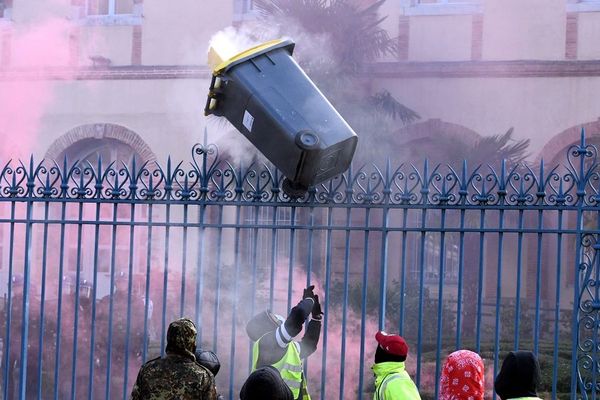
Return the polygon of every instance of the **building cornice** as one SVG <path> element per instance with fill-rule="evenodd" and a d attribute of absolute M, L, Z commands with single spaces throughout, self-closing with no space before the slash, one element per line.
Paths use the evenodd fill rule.
<path fill-rule="evenodd" d="M 151 80 L 174 79 L 209 79 L 211 75 L 211 70 L 206 66 L 124 66 L 122 67 L 69 67 L 25 68 L 0 68 L 0 81 L 20 81 L 43 80 Z"/>
<path fill-rule="evenodd" d="M 384 62 L 370 65 L 366 73 L 372 76 L 390 78 L 495 78 L 501 77 L 510 78 L 535 77 L 581 77 L 600 76 L 600 60 L 567 60 L 563 61 L 527 60 L 520 60 L 516 61 L 461 61 L 439 62 Z"/>
<path fill-rule="evenodd" d="M 387 78 L 500 78 L 547 77 L 591 77 L 600 76 L 600 60 L 573 60 L 557 61 L 523 60 L 521 61 L 460 61 L 438 62 L 382 62 L 369 65 L 364 74 L 372 77 Z M 175 79 L 210 79 L 211 71 L 209 67 L 197 65 L 171 66 L 141 65 L 137 66 L 107 67 L 65 67 L 43 68 L 0 68 L 0 81 L 63 80 L 152 80 Z"/>

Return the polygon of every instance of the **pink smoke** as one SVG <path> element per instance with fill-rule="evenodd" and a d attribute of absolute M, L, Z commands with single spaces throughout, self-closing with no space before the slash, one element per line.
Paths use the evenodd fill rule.
<path fill-rule="evenodd" d="M 0 155 L 3 159 L 10 158 L 25 158 L 34 150 L 40 134 L 41 122 L 54 98 L 57 80 L 49 79 L 52 73 L 56 74 L 56 67 L 64 66 L 68 64 L 70 43 L 69 36 L 73 23 L 63 19 L 53 18 L 19 29 L 14 29 L 11 44 L 11 63 L 6 81 L 1 84 L 0 99 Z M 74 76 L 75 70 L 60 68 L 61 79 L 69 79 Z"/>

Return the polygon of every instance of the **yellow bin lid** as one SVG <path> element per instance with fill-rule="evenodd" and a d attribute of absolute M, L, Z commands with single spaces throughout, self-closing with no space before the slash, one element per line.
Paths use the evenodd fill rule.
<path fill-rule="evenodd" d="M 257 56 L 277 48 L 286 47 L 291 54 L 292 54 L 295 44 L 294 42 L 288 39 L 278 39 L 269 41 L 246 50 L 218 64 L 213 70 L 213 75 L 215 76 L 219 75 L 234 66 Z M 209 58 L 212 51 L 212 48 L 209 52 Z"/>

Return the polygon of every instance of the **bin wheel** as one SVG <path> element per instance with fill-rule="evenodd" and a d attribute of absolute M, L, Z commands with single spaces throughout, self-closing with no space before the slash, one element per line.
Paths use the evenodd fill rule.
<path fill-rule="evenodd" d="M 295 141 L 297 146 L 304 150 L 312 150 L 318 147 L 319 141 L 319 137 L 314 133 L 308 130 L 304 130 L 297 133 L 295 137 Z"/>
<path fill-rule="evenodd" d="M 308 190 L 308 188 L 298 183 L 296 183 L 287 178 L 285 178 L 282 183 L 282 189 L 291 199 L 295 199 L 300 198 L 304 196 Z"/>

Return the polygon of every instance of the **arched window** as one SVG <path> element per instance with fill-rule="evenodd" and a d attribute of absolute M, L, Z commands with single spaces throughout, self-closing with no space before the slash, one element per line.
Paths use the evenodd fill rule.
<path fill-rule="evenodd" d="M 50 206 L 51 219 L 65 221 L 64 226 L 55 222 L 49 226 L 50 238 L 47 248 L 53 272 L 49 272 L 53 280 L 58 278 L 58 263 L 63 262 L 63 275 L 76 272 L 79 266 L 82 279 L 92 280 L 94 268 L 98 271 L 98 291 L 97 296 L 101 297 L 109 291 L 108 279 L 113 263 L 115 272 L 126 272 L 131 261 L 136 272 L 146 268 L 147 231 L 145 226 L 132 226 L 131 221 L 145 221 L 148 217 L 148 207 L 142 204 L 119 204 L 103 201 L 96 203 L 86 201 L 85 203 L 73 202 L 53 202 Z M 71 176 L 70 186 L 74 187 L 83 178 L 85 188 L 97 190 L 94 174 L 98 174 L 98 161 L 102 160 L 102 172 L 106 173 L 108 166 L 116 173 L 125 168 L 132 170 L 134 157 L 136 164 L 135 169 L 139 171 L 143 164 L 154 160 L 155 156 L 139 135 L 124 127 L 111 124 L 90 124 L 73 129 L 55 141 L 46 154 L 46 160 L 54 159 L 61 168 L 65 157 L 69 166 L 77 165 L 80 169 Z M 105 176 L 103 182 L 104 199 L 114 180 L 110 176 Z M 126 174 L 117 177 L 121 182 L 127 178 Z M 64 229 L 64 238 L 60 231 Z M 130 238 L 133 231 L 133 243 Z M 61 249 L 61 237 L 64 244 Z M 41 258 L 41 254 L 37 254 L 37 259 Z M 87 169 L 87 174 L 80 174 Z M 126 190 L 130 183 L 125 183 Z"/>

